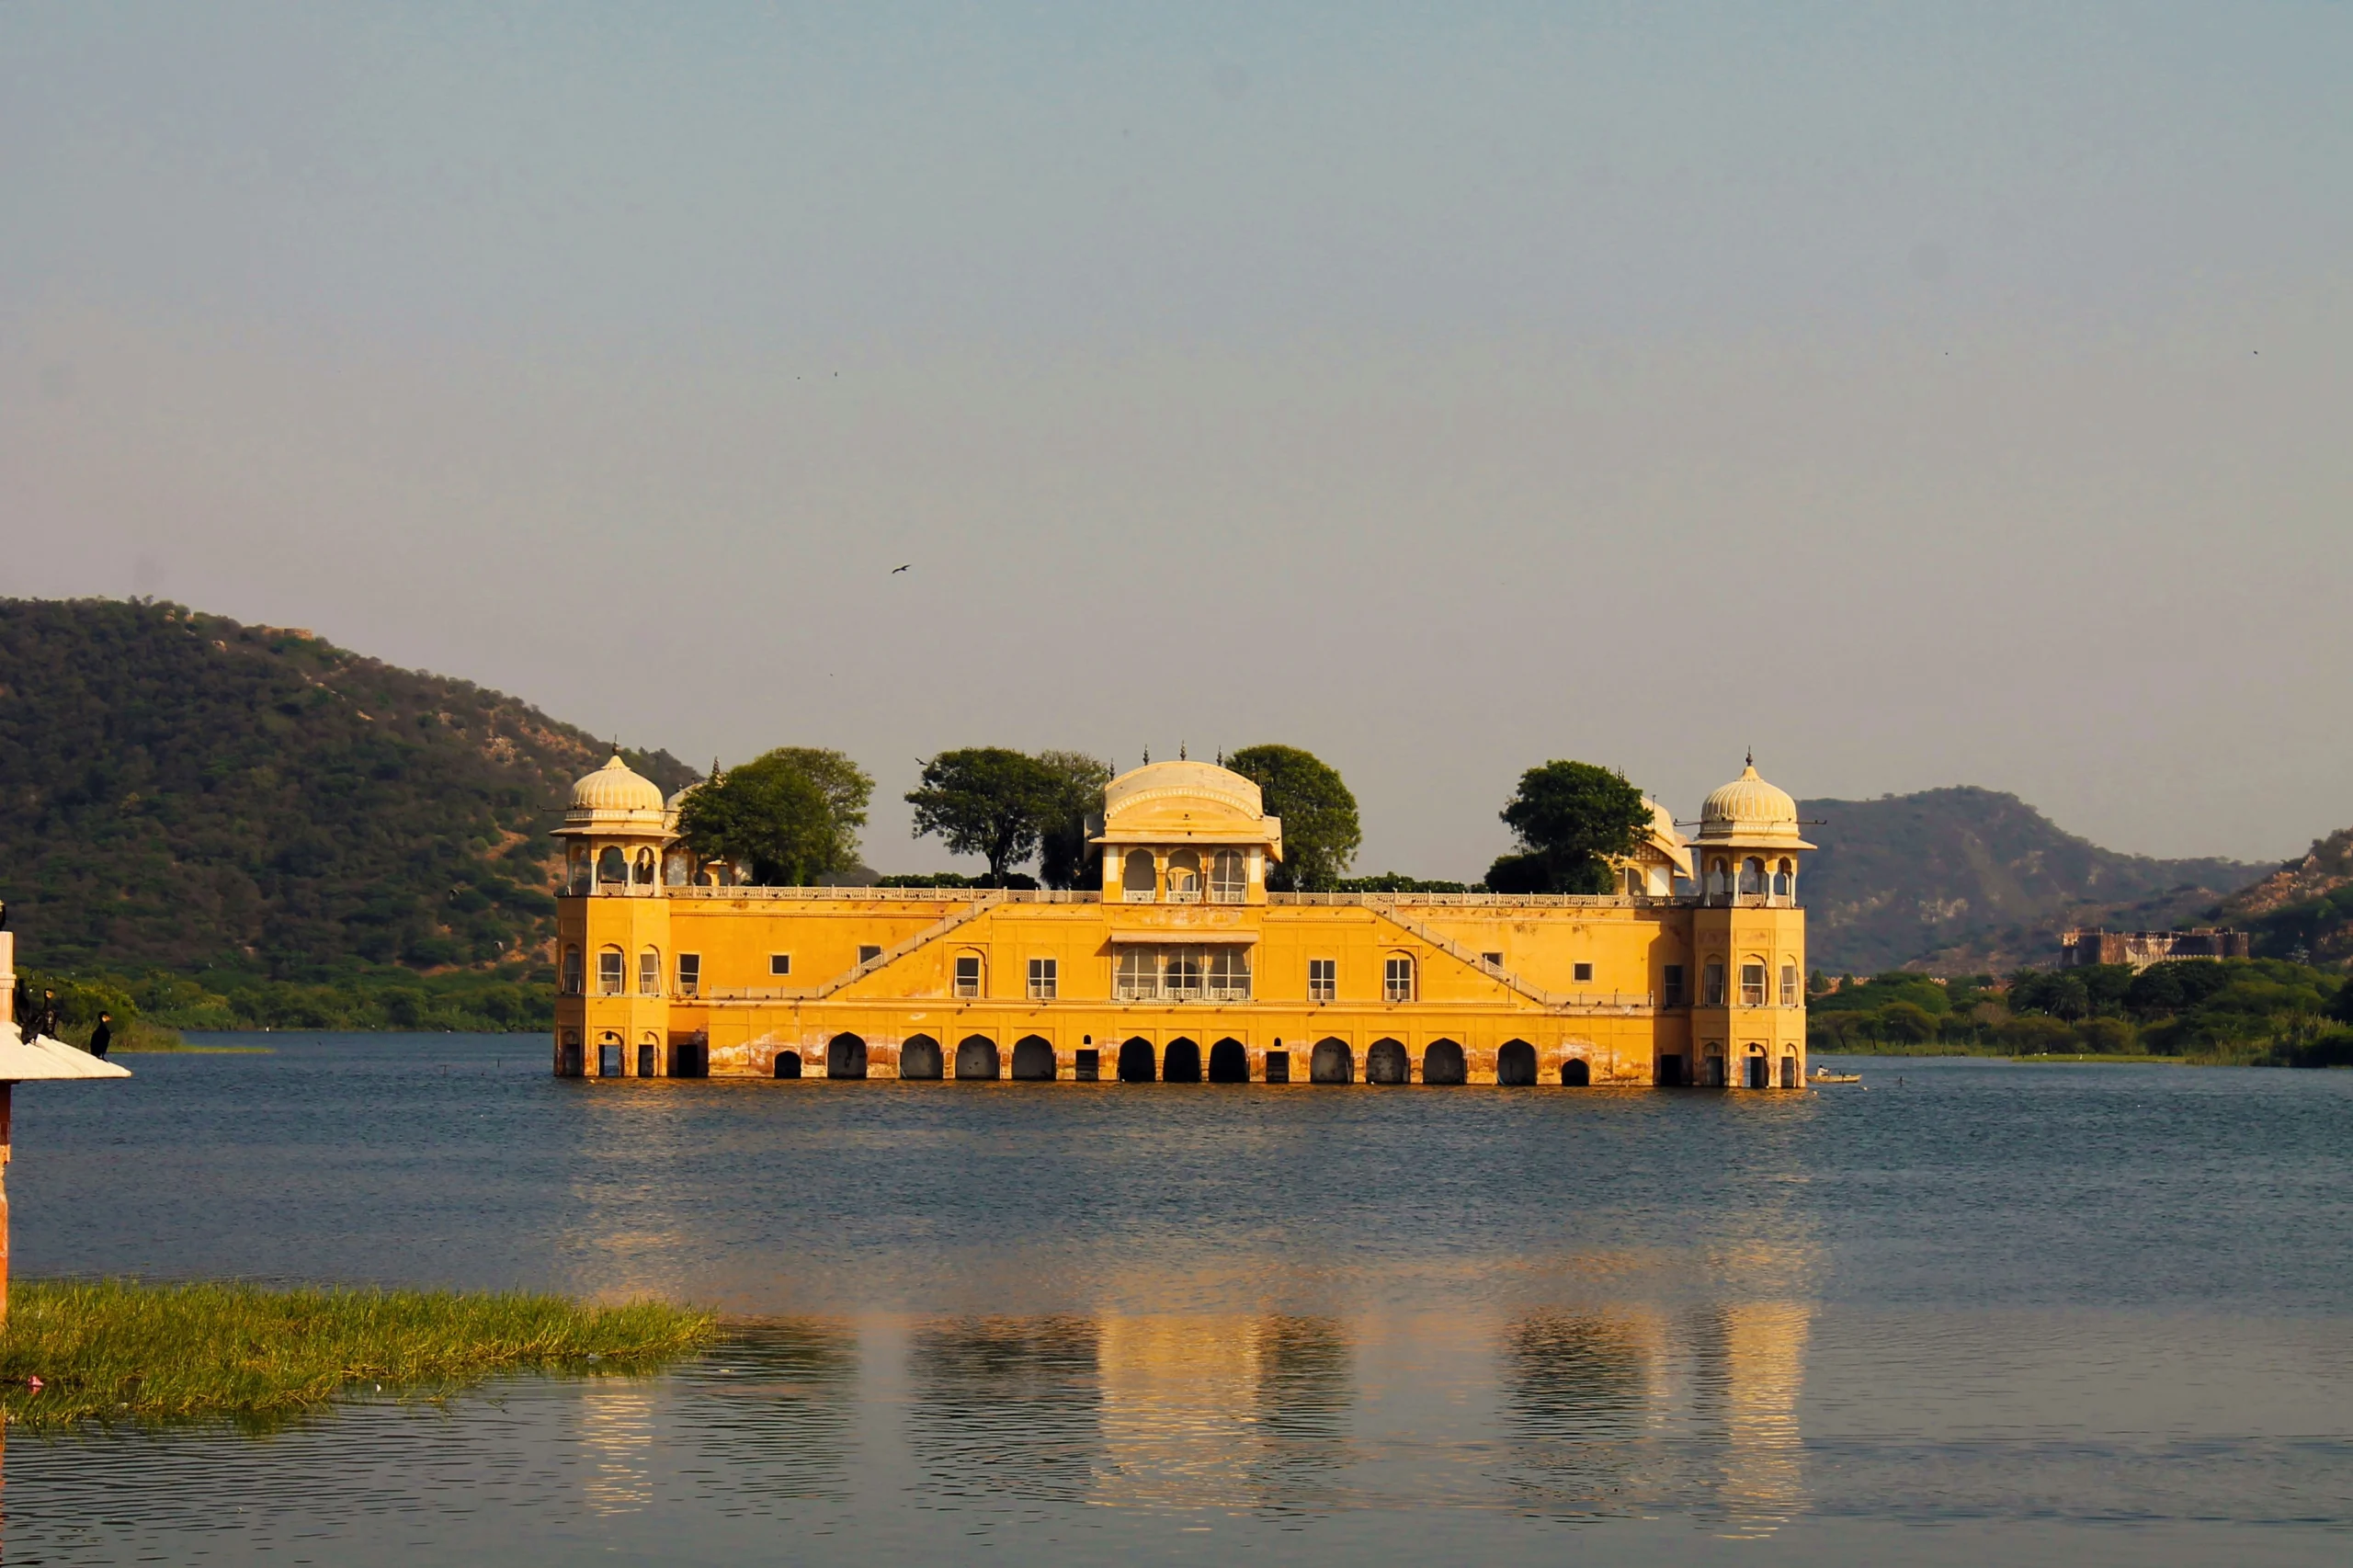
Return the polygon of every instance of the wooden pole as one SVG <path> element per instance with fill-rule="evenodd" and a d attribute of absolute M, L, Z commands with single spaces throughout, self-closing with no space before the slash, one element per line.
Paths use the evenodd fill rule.
<path fill-rule="evenodd" d="M 5 1329 L 7 1316 L 8 1244 L 9 1230 L 7 1203 L 5 1185 L 6 1168 L 10 1156 L 10 1127 L 13 1084 L 0 1082 L 0 1329 Z"/>

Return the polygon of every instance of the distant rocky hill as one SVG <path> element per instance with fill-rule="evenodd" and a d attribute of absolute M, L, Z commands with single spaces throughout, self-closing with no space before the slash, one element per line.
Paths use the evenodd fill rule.
<path fill-rule="evenodd" d="M 540 951 L 552 937 L 553 827 L 569 782 L 608 755 L 595 736 L 493 690 L 363 658 L 299 631 L 248 626 L 157 602 L 0 600 L 0 892 L 29 960 L 48 970 L 97 961 L 117 970 L 228 964 L 290 975 L 351 960 L 438 971 Z M 668 790 L 697 776 L 667 754 L 629 754 L 631 764 Z"/>
<path fill-rule="evenodd" d="M 1805 881 L 1810 963 L 1832 974 L 1911 968 L 1939 973 L 1995 972 L 2055 961 L 2058 932 L 2075 924 L 2130 929 L 2162 928 L 2209 915 L 2217 904 L 2264 873 L 2265 868 L 2225 859 L 2162 860 L 2109 851 L 2063 831 L 2013 794 L 1961 786 L 1873 801 L 1813 800 L 1801 802 L 1801 816 L 1822 821 L 1807 835 L 1824 847 L 1809 860 Z"/>
<path fill-rule="evenodd" d="M 2216 921 L 2253 931 L 2257 957 L 2290 957 L 2301 947 L 2313 962 L 2340 962 L 2353 958 L 2353 827 L 2316 841 L 2304 858 L 2290 862 L 2225 899 L 2213 913 Z"/>

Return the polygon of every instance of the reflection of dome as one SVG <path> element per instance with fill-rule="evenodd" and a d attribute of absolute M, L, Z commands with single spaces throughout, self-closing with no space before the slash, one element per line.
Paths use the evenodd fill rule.
<path fill-rule="evenodd" d="M 665 808 L 663 795 L 657 785 L 631 770 L 617 752 L 602 767 L 576 781 L 571 791 L 569 808 L 572 812 L 594 812 L 599 813 L 650 811 L 659 813 Z"/>
<path fill-rule="evenodd" d="M 1703 840 L 1762 838 L 1785 842 L 1794 847 L 1812 847 L 1800 841 L 1796 803 L 1790 795 L 1759 777 L 1751 761 L 1739 778 L 1711 792 L 1703 804 L 1699 836 Z"/>

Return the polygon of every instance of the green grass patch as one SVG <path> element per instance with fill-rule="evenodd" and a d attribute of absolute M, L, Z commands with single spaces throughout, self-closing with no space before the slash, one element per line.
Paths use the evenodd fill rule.
<path fill-rule="evenodd" d="M 329 1289 L 273 1290 L 241 1284 L 104 1282 L 28 1282 L 11 1287 L 7 1326 L 0 1335 L 0 1409 L 12 1425 L 55 1428 L 94 1420 L 147 1422 L 214 1418 L 267 1426 L 351 1396 L 441 1397 L 499 1373 L 518 1370 L 599 1373 L 648 1371 L 710 1344 L 718 1327 L 711 1314 L 653 1301 L 596 1308 L 545 1295 Z"/>

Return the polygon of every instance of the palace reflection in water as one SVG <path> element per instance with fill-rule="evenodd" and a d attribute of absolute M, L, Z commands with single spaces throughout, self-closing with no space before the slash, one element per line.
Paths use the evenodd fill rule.
<path fill-rule="evenodd" d="M 1570 1518 L 1673 1507 L 1716 1522 L 1727 1535 L 1766 1532 L 1801 1508 L 1806 1494 L 1798 1420 L 1810 1311 L 1800 1301 L 1755 1301 L 1675 1310 L 1620 1305 L 1535 1311 L 1500 1321 L 1417 1320 L 1371 1332 L 1337 1316 L 1047 1314 L 768 1326 L 734 1339 L 683 1378 L 683 1398 L 665 1423 L 704 1467 L 749 1496 L 771 1500 L 838 1498 L 877 1482 L 954 1506 L 1003 1502 L 1308 1513 L 1395 1502 L 1508 1506 Z M 583 1501 L 600 1512 L 636 1506 L 663 1441 L 631 1387 L 588 1394 L 579 1427 L 588 1464 Z M 858 1429 L 860 1404 L 896 1410 L 895 1430 Z M 1439 1456 L 1400 1469 L 1401 1446 Z M 1423 1338 L 1431 1321 L 1450 1325 L 1444 1338 Z"/>

